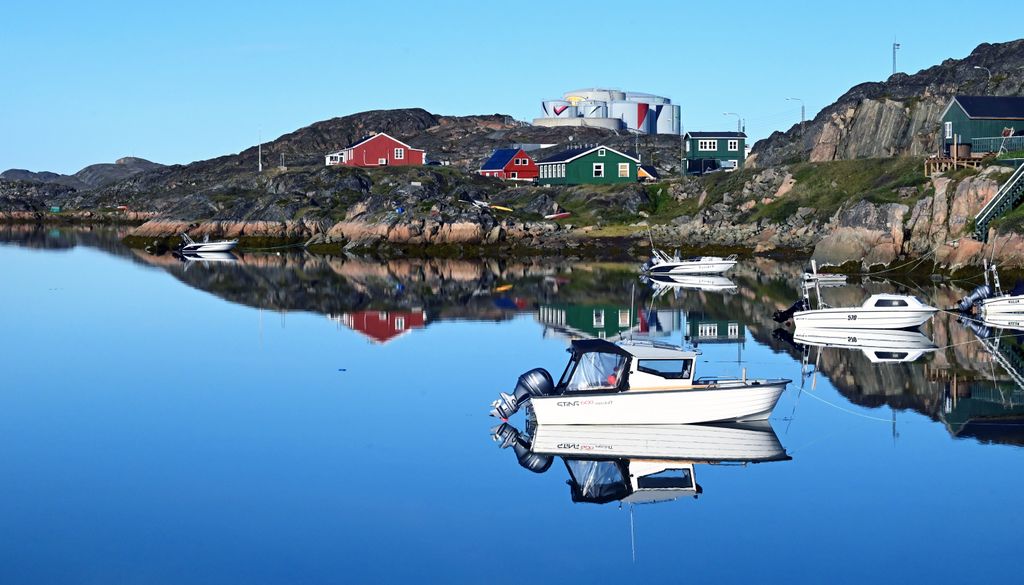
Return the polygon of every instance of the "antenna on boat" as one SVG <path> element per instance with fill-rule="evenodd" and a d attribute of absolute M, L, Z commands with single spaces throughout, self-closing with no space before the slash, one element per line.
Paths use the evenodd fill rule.
<path fill-rule="evenodd" d="M 629 338 L 632 339 L 633 337 L 634 316 L 635 300 L 635 282 L 633 282 L 631 286 L 631 296 L 630 315 L 630 319 Z"/>

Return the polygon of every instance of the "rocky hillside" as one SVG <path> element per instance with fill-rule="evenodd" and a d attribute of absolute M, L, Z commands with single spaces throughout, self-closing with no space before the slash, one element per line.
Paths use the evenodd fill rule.
<path fill-rule="evenodd" d="M 821 161 L 928 154 L 936 150 L 939 117 L 951 97 L 956 94 L 993 95 L 1024 95 L 1024 39 L 1005 43 L 980 45 L 964 59 L 948 59 L 940 64 L 913 74 L 898 73 L 883 82 L 870 82 L 855 86 L 807 122 L 802 137 L 799 123 L 784 132 L 777 132 L 753 145 L 754 164 L 762 168 L 800 161 Z M 991 80 L 985 71 L 974 67 L 987 67 L 992 73 Z"/>
<path fill-rule="evenodd" d="M 141 158 L 133 157 L 123 157 L 112 163 L 102 163 L 90 165 L 71 175 L 64 175 L 46 171 L 36 172 L 20 169 L 11 169 L 0 173 L 0 181 L 21 181 L 33 183 L 54 184 L 73 188 L 77 190 L 89 190 L 105 186 L 143 172 L 157 169 L 164 166 Z"/>

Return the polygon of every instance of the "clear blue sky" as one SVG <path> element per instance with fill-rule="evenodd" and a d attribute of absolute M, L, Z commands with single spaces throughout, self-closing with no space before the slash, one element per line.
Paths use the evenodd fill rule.
<path fill-rule="evenodd" d="M 898 34 L 900 71 L 915 72 L 951 57 L 964 57 L 980 42 L 1001 42 L 1023 35 L 1024 2 L 1000 3 L 998 19 L 986 17 L 962 2 L 845 2 L 835 7 L 802 2 L 697 3 L 693 2 L 393 2 L 166 3 L 116 2 L 19 2 L 6 5 L 0 38 L 0 167 L 73 172 L 88 164 L 134 155 L 165 163 L 181 163 L 236 152 L 256 143 L 259 132 L 269 139 L 319 120 L 370 109 L 419 106 L 440 114 L 507 113 L 524 120 L 538 116 L 540 101 L 579 87 L 608 86 L 667 95 L 682 106 L 685 129 L 728 129 L 736 123 L 724 111 L 740 112 L 748 119 L 747 130 L 755 140 L 799 120 L 799 106 L 785 97 L 803 97 L 810 117 L 857 82 L 886 79 L 891 69 L 891 43 Z"/>

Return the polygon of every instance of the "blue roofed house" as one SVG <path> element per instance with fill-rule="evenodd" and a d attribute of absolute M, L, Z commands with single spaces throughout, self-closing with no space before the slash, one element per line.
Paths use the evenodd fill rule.
<path fill-rule="evenodd" d="M 477 172 L 482 175 L 503 179 L 531 181 L 537 179 L 539 172 L 535 161 L 521 148 L 496 149 L 490 157 Z"/>

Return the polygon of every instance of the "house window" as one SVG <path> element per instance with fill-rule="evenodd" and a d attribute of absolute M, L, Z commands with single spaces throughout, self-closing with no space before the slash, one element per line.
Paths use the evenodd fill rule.
<path fill-rule="evenodd" d="M 739 150 L 739 140 L 733 139 L 729 139 L 727 145 L 728 151 L 734 151 L 734 152 Z"/>
<path fill-rule="evenodd" d="M 605 323 L 604 318 L 604 310 L 600 309 L 594 309 L 593 312 L 593 320 L 592 318 L 593 327 L 598 328 L 603 328 Z"/>
<path fill-rule="evenodd" d="M 714 151 L 718 150 L 718 141 L 713 139 L 709 140 L 699 140 L 698 145 L 698 150 L 703 151 Z"/>
<path fill-rule="evenodd" d="M 606 150 L 602 148 L 598 150 L 598 156 L 603 157 L 606 155 Z"/>
<path fill-rule="evenodd" d="M 618 327 L 629 327 L 630 323 L 630 310 L 618 310 Z"/>
<path fill-rule="evenodd" d="M 565 164 L 561 164 L 559 165 L 560 175 L 561 177 L 565 177 L 566 173 L 566 166 Z"/>
<path fill-rule="evenodd" d="M 593 163 L 593 177 L 598 178 L 604 178 L 604 163 Z"/>
<path fill-rule="evenodd" d="M 378 160 L 378 164 L 381 165 L 387 165 L 387 161 L 388 162 L 386 158 L 379 158 Z"/>
<path fill-rule="evenodd" d="M 727 333 L 729 338 L 734 339 L 739 337 L 739 323 L 729 323 L 727 329 Z"/>
<path fill-rule="evenodd" d="M 953 139 L 953 127 L 952 122 L 948 121 L 944 123 L 944 129 L 945 139 Z"/>
<path fill-rule="evenodd" d="M 698 337 L 718 337 L 718 327 L 716 323 L 702 323 L 698 325 Z"/>
<path fill-rule="evenodd" d="M 509 173 L 509 177 L 512 179 L 517 179 L 518 177 L 518 173 L 514 171 Z"/>
<path fill-rule="evenodd" d="M 405 157 L 405 149 L 403 148 L 395 148 L 394 151 L 394 158 L 397 160 L 403 160 Z"/>
<path fill-rule="evenodd" d="M 629 163 L 618 163 L 618 177 L 622 178 L 623 177 L 628 178 L 630 175 L 630 167 Z"/>
<path fill-rule="evenodd" d="M 405 328 L 405 321 L 404 317 L 396 317 L 395 322 L 395 331 L 403 331 Z"/>

